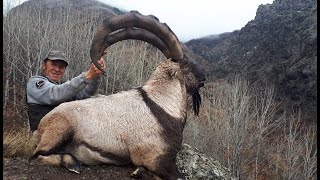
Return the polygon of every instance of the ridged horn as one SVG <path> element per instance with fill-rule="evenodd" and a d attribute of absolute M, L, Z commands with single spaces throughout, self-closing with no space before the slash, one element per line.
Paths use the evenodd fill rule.
<path fill-rule="evenodd" d="M 169 56 L 174 61 L 178 61 L 183 59 L 183 52 L 182 48 L 178 39 L 171 29 L 164 23 L 160 23 L 156 17 L 151 15 L 147 16 L 142 15 L 136 11 L 131 11 L 125 14 L 111 17 L 104 20 L 102 27 L 99 28 L 95 34 L 91 44 L 90 55 L 92 61 L 98 68 L 104 72 L 100 67 L 97 62 L 102 55 L 104 51 L 110 44 L 106 44 L 110 39 L 109 34 L 120 29 L 132 27 L 140 28 L 148 31 L 159 38 L 145 38 L 139 37 L 143 41 L 147 39 L 149 40 L 147 42 L 154 45 L 158 48 L 155 42 L 159 42 L 159 39 L 163 42 L 169 51 L 171 56 L 165 55 L 168 59 Z M 138 39 L 130 35 L 123 35 L 127 32 L 132 32 L 132 30 L 123 31 L 120 35 L 124 37 L 130 37 L 132 39 Z M 114 35 L 113 39 L 125 40 Z M 137 35 L 141 33 L 136 32 L 131 35 Z M 116 44 L 116 41 L 112 42 Z"/>
<path fill-rule="evenodd" d="M 157 48 L 164 54 L 167 59 L 171 58 L 170 52 L 166 46 L 159 37 L 158 37 L 152 33 L 146 30 L 138 28 L 134 28 L 130 27 L 132 28 L 127 28 L 111 33 L 104 38 L 103 44 L 101 49 L 105 49 L 112 45 L 113 44 L 123 40 L 132 39 L 134 39 L 144 41 L 149 43 L 153 45 Z"/>

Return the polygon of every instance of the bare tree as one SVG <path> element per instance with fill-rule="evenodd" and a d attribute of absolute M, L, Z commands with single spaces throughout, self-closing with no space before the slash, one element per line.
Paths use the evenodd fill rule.
<path fill-rule="evenodd" d="M 89 50 L 94 33 L 101 24 L 104 18 L 99 16 L 99 10 L 87 9 L 82 11 L 72 8 L 69 1 L 62 1 L 63 5 L 61 8 L 48 9 L 43 5 L 44 1 L 39 1 L 39 3 L 21 8 L 14 9 L 5 14 L 3 28 L 4 43 L 3 44 L 4 70 L 3 68 L 4 76 L 3 85 L 4 89 L 3 100 L 4 109 L 13 106 L 16 111 L 20 111 L 21 107 L 25 109 L 25 90 L 27 81 L 31 76 L 41 74 L 41 65 L 43 58 L 50 49 L 57 49 L 63 51 L 70 60 L 70 62 L 65 74 L 64 80 L 70 79 L 78 75 L 89 68 L 90 62 Z M 164 56 L 157 50 L 150 48 L 151 45 L 141 42 L 128 40 L 112 46 L 106 59 L 108 71 L 108 75 L 100 88 L 99 92 L 109 94 L 141 84 L 160 60 L 164 59 Z M 149 56 L 153 53 L 158 53 L 158 56 Z"/>
<path fill-rule="evenodd" d="M 301 155 L 303 159 L 303 175 L 304 179 L 314 179 L 317 175 L 317 145 L 316 141 L 317 133 L 317 127 L 315 126 L 311 126 L 306 129 L 304 134 L 303 135 L 304 147 Z"/>

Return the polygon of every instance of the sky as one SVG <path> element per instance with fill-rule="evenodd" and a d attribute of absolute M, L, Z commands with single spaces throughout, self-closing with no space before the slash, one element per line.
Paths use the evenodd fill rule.
<path fill-rule="evenodd" d="M 178 37 L 180 41 L 184 42 L 193 39 L 215 34 L 220 34 L 226 32 L 231 32 L 235 30 L 239 30 L 247 24 L 247 23 L 255 18 L 257 7 L 262 4 L 271 4 L 274 0 L 98 0 L 104 3 L 125 10 L 136 10 L 145 15 L 151 14 L 156 16 L 160 21 L 168 24 Z M 5 7 L 6 1 L 10 2 L 12 6 L 19 5 L 26 0 L 3 0 Z"/>

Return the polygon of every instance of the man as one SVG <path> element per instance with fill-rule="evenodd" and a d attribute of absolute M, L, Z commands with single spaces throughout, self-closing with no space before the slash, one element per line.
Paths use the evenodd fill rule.
<path fill-rule="evenodd" d="M 43 60 L 42 69 L 43 71 L 41 75 L 31 77 L 27 83 L 27 103 L 29 120 L 30 128 L 32 132 L 36 130 L 41 119 L 45 115 L 55 107 L 62 103 L 74 100 L 83 99 L 87 98 L 93 95 L 97 92 L 101 79 L 100 75 L 102 73 L 92 62 L 89 69 L 89 70 L 80 74 L 79 76 L 75 77 L 70 80 L 66 82 L 62 83 L 61 80 L 65 72 L 65 70 L 68 65 L 68 61 L 64 53 L 56 50 L 51 50 L 48 54 Z M 105 70 L 105 64 L 102 56 L 98 62 L 101 67 Z"/>

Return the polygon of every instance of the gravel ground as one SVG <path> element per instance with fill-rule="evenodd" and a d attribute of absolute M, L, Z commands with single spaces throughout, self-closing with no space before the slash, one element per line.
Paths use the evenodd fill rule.
<path fill-rule="evenodd" d="M 82 167 L 83 171 L 79 174 L 72 173 L 62 167 L 44 166 L 36 163 L 32 164 L 28 164 L 27 158 L 18 157 L 16 158 L 3 158 L 3 180 L 28 180 L 26 179 L 34 180 L 79 180 L 83 179 L 94 180 L 134 180 L 130 177 L 130 173 L 134 171 L 135 168 L 132 166 L 112 166 L 108 165 L 86 166 Z M 147 178 L 142 179 L 151 179 L 151 177 Z"/>

